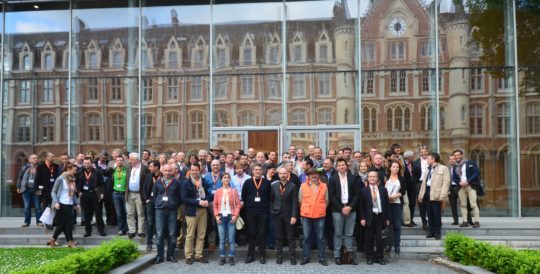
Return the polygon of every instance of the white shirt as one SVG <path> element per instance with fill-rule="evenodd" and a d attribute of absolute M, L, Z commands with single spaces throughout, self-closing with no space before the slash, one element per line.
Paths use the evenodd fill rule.
<path fill-rule="evenodd" d="M 131 173 L 129 181 L 129 191 L 132 192 L 139 192 L 140 190 L 140 177 L 141 165 L 137 166 L 139 167 L 134 167 L 131 169 Z"/>
<path fill-rule="evenodd" d="M 230 206 L 229 198 L 229 194 L 227 191 L 227 193 L 222 189 L 221 209 L 220 214 L 223 216 L 227 216 L 232 214 Z M 228 190 L 231 191 L 233 190 Z"/>
<path fill-rule="evenodd" d="M 398 180 L 393 181 L 389 179 L 386 183 L 385 186 L 386 190 L 387 188 L 388 194 L 389 196 L 394 194 L 398 193 L 401 187 L 400 185 L 400 181 Z M 390 203 L 400 204 L 401 203 L 400 199 L 396 199 L 395 201 L 390 200 Z"/>
<path fill-rule="evenodd" d="M 348 190 L 348 184 L 347 175 L 343 176 L 340 173 L 339 176 L 341 187 L 341 201 L 343 204 L 347 204 L 349 199 Z"/>
<path fill-rule="evenodd" d="M 378 190 L 377 186 L 373 186 L 369 185 L 371 191 L 373 192 L 374 187 L 377 194 L 376 203 L 377 201 L 377 207 L 374 206 L 373 209 L 373 213 L 382 213 L 382 208 L 380 198 L 380 194 Z"/>
<path fill-rule="evenodd" d="M 462 166 L 461 171 L 462 171 L 461 180 L 462 181 L 467 182 L 466 168 L 466 164 L 465 162 Z"/>
<path fill-rule="evenodd" d="M 231 179 L 231 184 L 232 188 L 236 189 L 238 193 L 240 199 L 241 201 L 241 198 L 242 188 L 245 181 L 251 178 L 251 176 L 244 173 L 241 177 L 237 175 L 234 175 Z"/>
<path fill-rule="evenodd" d="M 69 197 L 69 189 L 67 181 L 64 178 L 62 181 L 63 185 L 61 189 L 62 189 L 59 196 L 58 202 L 65 205 L 72 205 L 73 203 L 73 199 Z"/>
<path fill-rule="evenodd" d="M 424 159 L 420 158 L 421 166 L 422 174 L 421 172 L 421 176 L 419 180 L 421 183 L 425 177 L 426 175 L 427 177 L 428 168 L 427 159 Z"/>
<path fill-rule="evenodd" d="M 431 170 L 428 170 L 428 179 L 426 183 L 426 186 L 431 186 L 431 181 L 433 177 L 433 175 L 435 171 L 436 167 L 432 167 Z M 431 172 L 431 176 L 430 177 L 429 172 Z"/>

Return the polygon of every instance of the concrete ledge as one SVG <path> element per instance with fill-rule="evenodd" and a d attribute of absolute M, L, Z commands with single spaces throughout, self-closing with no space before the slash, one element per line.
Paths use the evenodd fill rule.
<path fill-rule="evenodd" d="M 477 266 L 466 266 L 456 262 L 445 259 L 441 257 L 437 257 L 437 258 L 430 259 L 430 261 L 462 273 L 475 274 L 492 274 L 494 273 L 484 269 Z"/>
<path fill-rule="evenodd" d="M 153 260 L 155 256 L 155 254 L 146 254 L 134 261 L 116 268 L 108 272 L 110 274 L 135 273 L 137 273 L 151 265 Z"/>

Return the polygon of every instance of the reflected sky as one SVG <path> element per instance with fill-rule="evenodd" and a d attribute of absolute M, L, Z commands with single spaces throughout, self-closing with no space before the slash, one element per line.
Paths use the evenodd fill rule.
<path fill-rule="evenodd" d="M 50 32 L 69 31 L 69 14 L 68 10 L 40 11 L 11 12 L 6 14 L 6 33 L 29 33 Z M 282 3 L 251 3 L 249 4 L 236 4 L 214 5 L 214 23 L 278 21 L 282 18 Z M 138 23 L 139 8 L 109 8 L 107 9 L 82 9 L 73 11 L 73 16 L 77 16 L 90 29 L 101 29 L 115 27 L 136 27 Z M 211 22 L 210 7 L 206 5 L 194 6 L 172 6 L 143 8 L 143 15 L 149 25 L 165 25 L 171 23 L 171 14 L 176 13 L 181 24 L 207 24 Z M 331 18 L 333 14 L 333 7 L 336 1 L 330 0 L 326 1 L 308 1 L 287 3 L 288 20 Z M 370 8 L 368 0 L 355 1 L 349 0 L 347 4 L 350 17 L 358 17 L 358 13 L 365 15 Z M 441 5 L 441 12 L 453 12 L 452 0 L 442 0 Z M 424 6 L 429 4 L 434 0 L 419 0 Z"/>

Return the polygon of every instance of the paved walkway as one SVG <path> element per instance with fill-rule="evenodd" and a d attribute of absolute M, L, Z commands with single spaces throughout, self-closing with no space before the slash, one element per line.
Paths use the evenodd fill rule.
<path fill-rule="evenodd" d="M 296 273 L 294 274 L 307 273 L 313 274 L 328 273 L 336 274 L 343 273 L 359 273 L 363 272 L 368 273 L 417 273 L 422 274 L 431 273 L 444 274 L 457 273 L 457 272 L 431 262 L 402 260 L 398 262 L 387 263 L 383 266 L 378 264 L 368 265 L 362 259 L 357 266 L 347 265 L 336 266 L 333 261 L 329 261 L 329 265 L 325 267 L 315 262 L 310 263 L 302 266 L 300 265 L 292 266 L 287 259 L 282 265 L 275 264 L 275 260 L 269 260 L 264 266 L 257 261 L 249 264 L 242 263 L 243 261 L 239 262 L 234 266 L 225 265 L 223 266 L 218 265 L 217 259 L 207 264 L 195 263 L 192 265 L 186 265 L 184 259 L 176 263 L 165 262 L 157 265 L 152 265 L 139 273 L 153 274 L 158 273 L 189 273 L 193 274 L 198 273 L 256 273 L 260 274 L 289 273 Z"/>

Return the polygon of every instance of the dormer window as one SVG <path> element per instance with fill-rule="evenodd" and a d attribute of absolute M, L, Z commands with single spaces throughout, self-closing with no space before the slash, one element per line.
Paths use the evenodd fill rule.
<path fill-rule="evenodd" d="M 141 53 L 141 57 L 140 60 L 143 68 L 152 68 L 153 66 L 153 56 L 152 49 L 148 47 L 146 42 L 144 41 L 142 41 L 141 49 L 137 54 Z M 139 60 L 140 59 L 137 59 L 137 64 Z"/>
<path fill-rule="evenodd" d="M 85 50 L 86 64 L 86 68 L 89 69 L 96 69 L 100 68 L 101 52 L 95 40 L 92 40 L 89 44 L 86 51 Z"/>
<path fill-rule="evenodd" d="M 192 62 L 191 63 L 191 67 L 196 68 L 203 68 L 206 64 L 206 57 L 208 52 L 208 48 L 204 39 L 201 35 L 200 35 L 195 44 L 192 48 L 191 57 Z"/>
<path fill-rule="evenodd" d="M 272 65 L 280 64 L 281 62 L 281 54 L 280 45 L 281 45 L 279 37 L 276 33 L 271 38 L 270 36 L 269 42 L 266 49 L 266 57 L 267 55 L 266 63 Z"/>
<path fill-rule="evenodd" d="M 327 32 L 326 34 L 326 30 L 324 30 L 319 37 L 319 39 L 316 43 L 316 61 L 320 63 L 327 63 L 332 62 L 332 43 L 329 38 Z"/>
<path fill-rule="evenodd" d="M 182 51 L 177 42 L 174 36 L 172 36 L 169 40 L 167 47 L 165 50 L 165 55 L 166 61 L 165 59 L 166 68 L 169 69 L 176 69 L 181 68 L 182 61 Z"/>
<path fill-rule="evenodd" d="M 121 41 L 118 38 L 114 40 L 113 44 L 109 49 L 109 63 L 110 63 L 109 67 L 111 68 L 118 69 L 123 68 L 124 64 L 125 56 L 125 49 L 124 49 Z"/>
<path fill-rule="evenodd" d="M 27 71 L 32 70 L 34 58 L 33 60 L 33 53 L 30 48 L 30 46 L 26 43 L 25 43 L 20 53 L 19 54 L 19 59 L 20 61 L 19 66 L 20 70 L 24 70 Z"/>
<path fill-rule="evenodd" d="M 42 69 L 49 70 L 50 70 L 54 69 L 55 65 L 55 53 L 53 48 L 49 41 L 44 46 L 41 58 L 42 64 Z"/>
<path fill-rule="evenodd" d="M 240 64 L 244 66 L 256 65 L 255 64 L 256 48 L 254 45 L 254 35 L 249 33 L 245 35 L 244 40 L 241 46 L 240 47 Z"/>
<path fill-rule="evenodd" d="M 217 36 L 215 48 L 215 64 L 216 68 L 220 68 L 227 67 L 229 63 L 230 55 L 230 49 L 228 45 L 228 38 L 224 38 L 221 34 Z"/>
<path fill-rule="evenodd" d="M 306 46 L 302 33 L 298 32 L 293 36 L 292 43 L 289 44 L 289 48 L 291 56 L 290 55 L 290 60 L 295 63 L 305 63 L 306 61 Z"/>

